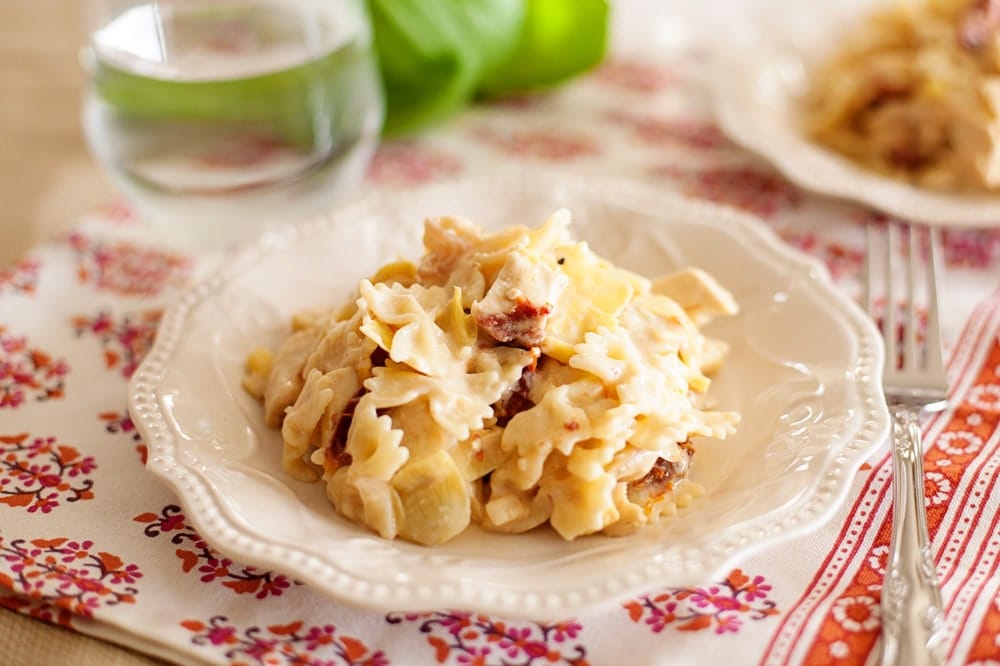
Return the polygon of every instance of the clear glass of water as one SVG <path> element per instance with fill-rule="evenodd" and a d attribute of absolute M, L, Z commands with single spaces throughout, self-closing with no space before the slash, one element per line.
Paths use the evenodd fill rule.
<path fill-rule="evenodd" d="M 268 225 L 323 211 L 358 186 L 376 146 L 383 117 L 383 100 L 364 0 L 88 0 L 90 40 L 84 56 L 91 82 L 83 106 L 83 126 L 93 154 L 145 218 L 166 238 L 184 244 L 228 243 L 251 237 Z"/>

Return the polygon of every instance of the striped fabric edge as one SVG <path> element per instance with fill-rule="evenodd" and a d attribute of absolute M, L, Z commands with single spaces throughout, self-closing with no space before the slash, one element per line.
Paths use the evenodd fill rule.
<path fill-rule="evenodd" d="M 967 558 L 988 555 L 989 547 L 984 541 L 992 532 L 979 522 L 986 502 L 964 501 L 988 490 L 972 486 L 993 486 L 1000 459 L 997 422 L 1000 418 L 1000 402 L 993 406 L 972 429 L 985 435 L 972 452 L 964 451 L 965 459 L 955 463 L 956 435 L 969 439 L 965 418 L 976 411 L 969 403 L 989 382 L 1000 359 L 997 331 L 1000 327 L 1000 288 L 972 312 L 949 359 L 948 371 L 953 380 L 950 407 L 925 424 L 924 433 L 927 443 L 925 488 L 935 491 L 929 498 L 928 517 L 939 575 L 945 580 L 946 620 L 951 654 L 962 652 L 964 644 L 976 639 L 963 635 L 959 644 L 957 626 L 967 626 L 968 621 L 999 622 L 986 613 L 987 605 L 972 603 L 997 569 L 997 556 L 971 562 Z M 835 541 L 799 600 L 788 609 L 766 648 L 760 663 L 771 665 L 794 663 L 865 663 L 879 635 L 878 603 L 889 540 L 891 465 L 887 452 L 878 462 L 862 486 Z M 959 567 L 970 572 L 961 582 L 950 580 Z M 978 617 L 960 619 L 974 610 Z"/>

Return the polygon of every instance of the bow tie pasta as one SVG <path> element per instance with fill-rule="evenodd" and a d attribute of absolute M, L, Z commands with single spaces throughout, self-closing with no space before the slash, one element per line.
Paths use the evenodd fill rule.
<path fill-rule="evenodd" d="M 726 351 L 723 343 L 705 338 L 697 327 L 712 316 L 737 311 L 731 295 L 701 270 L 688 269 L 651 281 L 610 264 L 569 236 L 570 213 L 561 209 L 537 229 L 517 226 L 489 234 L 460 219 L 446 217 L 425 222 L 425 254 L 416 265 L 403 261 L 389 264 L 361 282 L 351 303 L 328 312 L 296 315 L 292 332 L 274 353 L 261 349 L 249 355 L 244 387 L 262 400 L 267 424 L 282 429 L 284 468 L 296 479 L 325 482 L 327 496 L 339 512 L 389 538 L 401 537 L 422 544 L 440 544 L 462 532 L 471 521 L 500 532 L 524 532 L 547 521 L 565 540 L 592 533 L 628 534 L 687 503 L 699 488 L 686 479 L 695 436 L 723 438 L 735 430 L 737 414 L 698 408 L 699 400 Z"/>

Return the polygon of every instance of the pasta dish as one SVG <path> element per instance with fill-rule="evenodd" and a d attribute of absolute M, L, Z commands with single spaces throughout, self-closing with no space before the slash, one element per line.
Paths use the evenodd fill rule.
<path fill-rule="evenodd" d="M 705 337 L 698 327 L 712 317 L 736 312 L 733 297 L 708 274 L 692 267 L 652 280 L 615 266 L 570 237 L 570 212 L 561 209 L 538 227 L 515 226 L 488 234 L 464 219 L 444 217 L 424 222 L 424 253 L 417 263 L 401 260 L 387 264 L 361 283 L 346 305 L 326 311 L 296 313 L 289 335 L 274 352 L 261 348 L 250 353 L 243 386 L 263 402 L 265 423 L 281 430 L 283 467 L 294 479 L 322 483 L 337 512 L 387 538 L 399 537 L 422 544 L 438 544 L 455 537 L 473 521 L 494 532 L 524 532 L 547 522 L 566 540 L 589 534 L 625 535 L 674 512 L 700 492 L 687 478 L 697 436 L 724 438 L 735 430 L 738 414 L 708 409 L 702 399 L 727 350 L 724 343 Z"/>
<path fill-rule="evenodd" d="M 929 189 L 958 192 L 994 191 L 1000 188 L 1000 64 L 1000 3 L 993 0 L 902 0 L 874 15 L 851 37 L 836 56 L 817 70 L 805 102 L 805 130 L 811 138 L 875 171 Z"/>

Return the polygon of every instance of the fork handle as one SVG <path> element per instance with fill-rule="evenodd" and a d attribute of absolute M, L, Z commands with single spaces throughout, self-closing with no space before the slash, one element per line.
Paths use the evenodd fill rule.
<path fill-rule="evenodd" d="M 892 418 L 892 452 L 894 501 L 890 553 L 881 595 L 882 633 L 882 665 L 937 665 L 943 663 L 942 645 L 943 606 L 928 533 L 924 500 L 923 452 L 918 417 L 921 409 L 909 405 L 897 404 L 889 407 Z"/>

